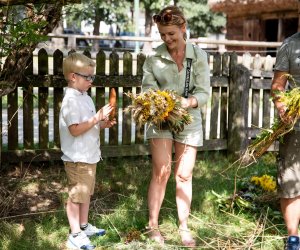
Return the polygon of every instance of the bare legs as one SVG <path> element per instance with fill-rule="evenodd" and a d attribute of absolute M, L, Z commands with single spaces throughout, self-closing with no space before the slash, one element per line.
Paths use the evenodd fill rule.
<path fill-rule="evenodd" d="M 149 226 L 155 230 L 151 233 L 150 238 L 160 243 L 163 243 L 163 239 L 159 231 L 154 229 L 158 229 L 158 219 L 159 213 L 165 194 L 167 182 L 170 176 L 171 171 L 172 149 L 172 140 L 166 139 L 152 139 L 150 143 L 151 147 L 152 157 L 152 176 L 150 184 L 148 191 L 148 197 L 149 219 Z"/>
<path fill-rule="evenodd" d="M 176 164 L 175 167 L 176 189 L 176 200 L 178 213 L 179 223 L 179 230 L 181 238 L 183 245 L 192 247 L 196 245 L 196 243 L 191 234 L 188 228 L 188 218 L 190 213 L 190 209 L 192 197 L 192 173 L 195 162 L 197 150 L 196 147 L 189 146 L 179 143 L 175 143 L 175 160 Z"/>
<path fill-rule="evenodd" d="M 298 196 L 294 198 L 281 198 L 280 200 L 282 213 L 284 218 L 288 233 L 289 236 L 298 236 L 298 229 L 300 217 L 300 196 Z"/>
<path fill-rule="evenodd" d="M 89 211 L 90 199 L 88 202 L 84 203 L 74 203 L 69 199 L 68 199 L 66 208 L 67 214 L 68 219 L 71 230 L 71 233 L 77 233 L 81 231 L 80 226 L 81 225 L 86 224 L 88 221 L 88 215 Z"/>
<path fill-rule="evenodd" d="M 181 143 L 175 142 L 175 168 L 176 190 L 176 199 L 179 222 L 179 227 L 182 233 L 181 234 L 182 240 L 185 245 L 194 244 L 194 242 L 189 232 L 187 223 L 190 210 L 192 195 L 192 172 L 195 162 L 197 150 L 196 147 L 189 146 Z M 173 141 L 169 139 L 153 139 L 150 141 L 152 156 L 152 177 L 149 188 L 148 193 L 149 221 L 149 226 L 153 228 L 158 228 L 158 219 L 161 206 L 165 195 L 166 185 L 171 173 L 172 155 L 172 149 Z M 156 241 L 156 237 L 152 238 Z"/>
<path fill-rule="evenodd" d="M 187 223 L 190 211 L 191 202 L 192 198 L 192 173 L 195 162 L 197 150 L 196 147 L 192 147 L 179 143 L 175 143 L 175 160 L 176 164 L 175 168 L 176 188 L 176 200 L 178 212 L 179 224 L 180 229 L 188 229 Z"/>

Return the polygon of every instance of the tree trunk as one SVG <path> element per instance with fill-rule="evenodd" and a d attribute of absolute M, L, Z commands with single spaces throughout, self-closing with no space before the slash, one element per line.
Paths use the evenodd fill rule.
<path fill-rule="evenodd" d="M 0 96 L 7 95 L 15 89 L 19 82 L 21 82 L 24 76 L 24 72 L 26 69 L 28 59 L 30 58 L 35 48 L 36 48 L 37 42 L 31 42 L 21 46 L 15 46 L 12 51 L 8 54 L 6 59 L 4 63 L 2 71 L 0 73 Z M 61 17 L 62 4 L 59 1 L 55 4 L 45 4 L 39 15 L 34 12 L 34 4 L 26 4 L 28 18 L 34 23 L 38 23 L 45 20 L 47 24 L 39 30 L 37 32 L 41 35 L 46 35 L 53 30 L 53 29 L 58 23 Z"/>
<path fill-rule="evenodd" d="M 93 35 L 97 35 L 97 37 L 100 33 L 100 23 L 102 19 L 101 15 L 101 11 L 100 11 L 96 9 L 95 10 L 95 17 L 93 27 L 94 28 L 93 31 Z M 93 47 L 94 51 L 98 51 L 99 49 L 99 41 L 97 40 L 93 40 Z"/>
<path fill-rule="evenodd" d="M 14 91 L 19 82 L 21 82 L 24 76 L 28 60 L 31 56 L 38 42 L 32 42 L 26 45 L 25 45 L 20 48 L 20 46 L 15 46 L 7 56 L 2 69 L 0 73 L 0 96 L 6 95 Z M 59 2 L 53 5 L 46 5 L 40 15 L 35 15 L 34 10 L 34 4 L 26 4 L 28 18 L 33 22 L 39 22 L 43 20 L 47 23 L 42 29 L 37 31 L 40 35 L 45 35 L 52 31 L 59 21 L 61 16 L 62 4 Z M 2 159 L 1 157 L 2 151 L 2 147 L 0 142 L 0 168 L 1 166 Z M 6 20 L 9 16 L 1 15 L 2 21 Z M 0 22 L 2 28 L 3 23 Z"/>
<path fill-rule="evenodd" d="M 147 37 L 151 37 L 152 29 L 152 12 L 150 8 L 149 7 L 145 7 L 145 36 Z M 145 42 L 143 48 L 143 52 L 146 53 L 150 52 L 152 49 L 152 43 L 150 42 Z"/>

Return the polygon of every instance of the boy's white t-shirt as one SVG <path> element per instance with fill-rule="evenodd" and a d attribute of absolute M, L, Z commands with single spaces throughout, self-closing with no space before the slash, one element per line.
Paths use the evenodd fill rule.
<path fill-rule="evenodd" d="M 76 137 L 72 136 L 69 131 L 68 127 L 74 124 L 78 124 L 86 121 L 96 114 L 95 106 L 90 96 L 86 92 L 82 93 L 75 89 L 67 87 L 65 93 L 65 95 L 63 99 L 59 117 L 59 127 L 61 147 L 63 154 L 64 155 L 60 158 L 64 161 L 75 162 L 82 162 L 92 164 L 96 163 L 100 160 L 101 156 L 100 145 L 100 138 L 99 136 L 100 128 L 98 123 L 89 130 L 82 134 Z"/>

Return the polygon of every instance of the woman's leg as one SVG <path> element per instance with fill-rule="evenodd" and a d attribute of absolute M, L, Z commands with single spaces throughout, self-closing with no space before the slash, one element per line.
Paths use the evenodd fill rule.
<path fill-rule="evenodd" d="M 188 229 L 188 219 L 190 211 L 192 196 L 192 173 L 196 159 L 197 149 L 196 147 L 191 146 L 176 142 L 175 145 L 175 161 L 176 163 L 175 167 L 176 189 L 176 200 L 178 213 L 180 234 L 181 234 L 183 244 L 188 245 L 194 245 L 195 241 L 192 238 L 190 233 Z"/>
<path fill-rule="evenodd" d="M 148 197 L 149 219 L 149 227 L 156 229 L 158 228 L 158 219 L 161 206 L 164 198 L 167 182 L 170 176 L 171 171 L 172 151 L 172 147 L 173 141 L 169 139 L 151 139 L 150 142 L 152 157 L 152 175 L 150 185 L 148 191 Z M 157 235 L 161 238 L 159 231 Z"/>

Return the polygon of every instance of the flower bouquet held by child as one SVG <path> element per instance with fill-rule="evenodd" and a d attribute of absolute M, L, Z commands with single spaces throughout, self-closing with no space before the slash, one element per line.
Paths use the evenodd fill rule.
<path fill-rule="evenodd" d="M 193 118 L 188 112 L 187 110 L 181 107 L 180 98 L 181 98 L 175 91 L 169 90 L 156 90 L 150 89 L 145 92 L 139 94 L 127 93 L 126 95 L 130 97 L 133 103 L 125 109 L 125 113 L 131 111 L 133 115 L 133 119 L 137 124 L 140 127 L 148 123 L 156 126 L 160 129 L 165 129 L 166 126 L 171 132 L 178 133 L 184 130 L 184 126 L 192 122 Z"/>

